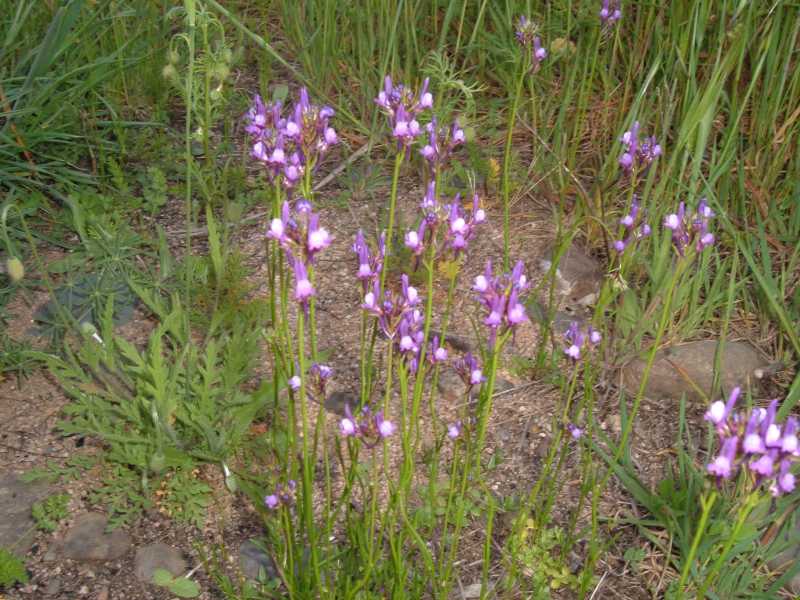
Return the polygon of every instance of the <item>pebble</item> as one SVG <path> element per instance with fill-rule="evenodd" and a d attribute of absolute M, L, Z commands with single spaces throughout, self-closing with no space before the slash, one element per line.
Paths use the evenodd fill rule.
<path fill-rule="evenodd" d="M 13 545 L 16 553 L 22 555 L 26 554 L 32 547 L 35 535 L 34 521 L 31 515 L 31 508 L 33 504 L 44 499 L 52 492 L 50 486 L 42 482 L 25 482 L 17 476 L 12 474 L 0 475 L 0 541 L 5 546 Z"/>
<path fill-rule="evenodd" d="M 182 575 L 187 571 L 187 563 L 180 551 L 162 542 L 157 542 L 137 549 L 134 566 L 134 571 L 138 580 L 147 583 L 152 583 L 154 572 L 158 569 L 164 569 L 170 572 L 175 577 Z"/>

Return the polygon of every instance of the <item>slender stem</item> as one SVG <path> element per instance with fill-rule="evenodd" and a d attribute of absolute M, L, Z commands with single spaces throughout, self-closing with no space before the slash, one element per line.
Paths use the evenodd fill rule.
<path fill-rule="evenodd" d="M 380 292 L 379 299 L 383 297 L 386 275 L 389 269 L 389 263 L 392 252 L 394 223 L 396 206 L 397 192 L 400 170 L 402 164 L 405 156 L 405 151 L 401 149 L 396 156 L 391 188 L 388 229 L 386 239 L 386 247 L 384 260 L 380 278 Z"/>
<path fill-rule="evenodd" d="M 715 489 L 709 497 L 701 500 L 703 511 L 688 554 L 685 559 L 682 570 L 678 586 L 678 598 L 682 599 L 684 595 L 684 587 L 701 539 L 705 533 L 707 522 L 710 516 L 711 510 L 717 498 L 717 492 Z M 698 594 L 698 598 L 703 598 L 704 596 Z"/>
<path fill-rule="evenodd" d="M 720 570 L 732 547 L 739 539 L 739 535 L 750 513 L 757 503 L 759 498 L 758 493 L 754 491 L 746 500 L 739 512 L 737 520 L 733 530 L 725 543 L 722 550 L 718 555 L 712 567 L 708 573 L 697 595 L 697 598 L 706 598 L 705 591 L 712 582 L 715 576 Z"/>
<path fill-rule="evenodd" d="M 523 61 L 520 69 L 510 111 L 506 135 L 503 165 L 502 191 L 503 195 L 503 270 L 507 272 L 510 267 L 509 230 L 510 229 L 509 220 L 510 173 L 512 140 L 514 128 L 519 105 L 520 98 L 527 70 L 526 66 Z"/>
<path fill-rule="evenodd" d="M 312 465 L 313 457 L 311 453 L 307 404 L 306 400 L 306 384 L 305 329 L 305 312 L 301 305 L 297 312 L 297 352 L 300 369 L 301 384 L 299 394 L 301 417 L 303 456 L 303 518 L 305 533 L 310 549 L 312 561 L 311 589 L 315 589 L 318 572 L 318 562 L 315 530 L 313 518 L 313 508 Z"/>

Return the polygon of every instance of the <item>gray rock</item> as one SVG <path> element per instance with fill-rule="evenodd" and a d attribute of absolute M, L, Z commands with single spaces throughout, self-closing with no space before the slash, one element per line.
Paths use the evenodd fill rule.
<path fill-rule="evenodd" d="M 329 412 L 342 416 L 346 415 L 345 407 L 348 406 L 352 412 L 355 412 L 359 403 L 359 398 L 354 392 L 340 390 L 332 392 L 324 401 L 324 408 Z"/>
<path fill-rule="evenodd" d="M 279 577 L 271 556 L 254 540 L 247 540 L 240 545 L 239 552 L 240 558 L 239 562 L 242 573 L 247 579 L 254 580 L 258 580 L 258 576 L 261 569 L 263 569 L 267 579 L 273 579 Z"/>
<path fill-rule="evenodd" d="M 8 474 L 0 476 L 0 543 L 5 546 L 14 545 L 14 551 L 19 554 L 24 554 L 29 551 L 33 543 L 35 532 L 33 528 L 34 521 L 31 515 L 31 509 L 32 505 L 48 496 L 50 492 L 50 486 L 42 482 L 26 483 L 14 475 Z"/>
<path fill-rule="evenodd" d="M 591 306 L 596 302 L 604 276 L 603 270 L 598 262 L 574 241 L 561 255 L 555 270 L 555 292 L 559 299 L 561 304 L 575 306 Z M 545 274 L 550 273 L 557 247 L 550 247 L 539 261 L 539 267 Z"/>
<path fill-rule="evenodd" d="M 645 395 L 651 399 L 666 398 L 679 399 L 685 392 L 687 399 L 697 402 L 703 399 L 697 388 L 707 395 L 711 392 L 713 378 L 715 355 L 718 343 L 716 340 L 703 340 L 669 347 L 657 352 L 645 390 Z M 735 342 L 728 341 L 725 345 L 720 364 L 722 391 L 726 392 L 737 386 L 753 385 L 765 369 L 769 369 L 769 365 L 751 345 L 745 342 Z M 646 357 L 632 360 L 622 370 L 622 382 L 630 395 L 638 392 L 647 362 Z"/>
<path fill-rule="evenodd" d="M 87 513 L 77 518 L 75 522 L 67 532 L 59 548 L 59 552 L 63 557 L 82 562 L 115 560 L 127 553 L 131 543 L 130 535 L 121 530 L 116 530 L 106 534 L 107 518 L 103 515 L 96 513 Z"/>
<path fill-rule="evenodd" d="M 162 542 L 157 542 L 137 549 L 136 553 L 134 571 L 138 580 L 147 583 L 153 583 L 153 573 L 158 569 L 164 569 L 170 572 L 175 577 L 183 575 L 187 569 L 187 563 L 180 551 Z"/>
<path fill-rule="evenodd" d="M 566 310 L 556 310 L 552 315 L 552 322 L 551 319 L 551 313 L 543 303 L 537 300 L 532 300 L 527 306 L 530 315 L 538 322 L 542 325 L 549 324 L 556 335 L 563 334 L 569 327 L 573 321 L 577 322 L 579 326 L 583 326 L 585 321 L 591 316 L 589 312 L 584 310 L 574 310 L 570 312 Z"/>

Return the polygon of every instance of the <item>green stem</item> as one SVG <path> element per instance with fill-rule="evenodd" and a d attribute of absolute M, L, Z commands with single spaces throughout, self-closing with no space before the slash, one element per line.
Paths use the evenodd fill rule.
<path fill-rule="evenodd" d="M 507 128 L 504 154 L 502 187 L 503 199 L 503 270 L 507 272 L 510 267 L 509 230 L 510 228 L 509 221 L 510 171 L 512 141 L 514 128 L 522 90 L 527 71 L 526 64 L 522 63 L 514 94 Z"/>
<path fill-rule="evenodd" d="M 706 530 L 706 525 L 710 516 L 711 510 L 717 498 L 717 492 L 715 489 L 709 497 L 701 499 L 702 507 L 702 515 L 696 531 L 688 554 L 683 565 L 680 578 L 678 585 L 678 599 L 683 599 L 685 585 L 700 542 Z M 704 596 L 698 594 L 698 598 L 703 598 Z"/>
<path fill-rule="evenodd" d="M 751 494 L 746 500 L 743 506 L 739 511 L 737 521 L 732 532 L 726 541 L 722 551 L 718 555 L 712 567 L 708 573 L 697 595 L 697 598 L 706 598 L 705 594 L 706 590 L 720 570 L 730 551 L 734 544 L 739 540 L 739 536 L 748 516 L 759 500 L 758 492 Z"/>
<path fill-rule="evenodd" d="M 396 206 L 397 192 L 400 170 L 402 164 L 405 156 L 405 150 L 401 149 L 396 156 L 391 188 L 388 229 L 386 239 L 386 247 L 384 260 L 380 278 L 380 287 L 379 302 L 383 295 L 386 275 L 389 269 L 389 263 L 392 252 L 394 223 Z"/>

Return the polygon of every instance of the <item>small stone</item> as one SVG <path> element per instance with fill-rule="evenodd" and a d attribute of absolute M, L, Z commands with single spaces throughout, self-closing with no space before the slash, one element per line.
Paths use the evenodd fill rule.
<path fill-rule="evenodd" d="M 657 351 L 644 394 L 651 399 L 668 398 L 679 400 L 684 393 L 690 401 L 698 402 L 704 398 L 696 388 L 709 396 L 712 387 L 717 340 L 709 339 L 669 347 Z M 749 343 L 726 341 L 720 363 L 720 374 L 723 393 L 729 392 L 733 387 L 753 385 L 757 382 L 756 371 L 770 366 Z M 647 362 L 646 357 L 632 360 L 622 370 L 623 383 L 629 394 L 637 394 Z"/>
<path fill-rule="evenodd" d="M 51 578 L 44 589 L 42 593 L 46 596 L 56 596 L 59 594 L 61 587 L 61 581 L 57 578 Z"/>
<path fill-rule="evenodd" d="M 254 581 L 258 580 L 258 576 L 261 569 L 263 569 L 267 579 L 272 579 L 277 578 L 278 574 L 272 559 L 268 553 L 254 540 L 247 540 L 240 545 L 239 553 L 240 555 L 240 566 L 242 573 L 246 578 Z"/>
<path fill-rule="evenodd" d="M 462 588 L 461 593 L 461 597 L 465 600 L 477 598 L 480 598 L 481 594 L 482 584 L 479 582 L 468 585 Z"/>
<path fill-rule="evenodd" d="M 0 476 L 0 539 L 4 546 L 13 546 L 16 553 L 22 555 L 26 554 L 32 546 L 35 534 L 34 523 L 31 513 L 32 505 L 48 496 L 51 490 L 50 486 L 42 482 L 26 482 L 15 475 L 8 474 Z"/>
<path fill-rule="evenodd" d="M 108 586 L 104 586 L 98 593 L 96 597 L 96 600 L 109 600 L 109 590 Z"/>
<path fill-rule="evenodd" d="M 115 560 L 123 556 L 129 549 L 131 542 L 130 536 L 122 530 L 116 530 L 106 534 L 107 518 L 103 515 L 96 513 L 86 513 L 77 518 L 66 534 L 60 546 L 60 553 L 66 558 L 82 562 Z"/>
<path fill-rule="evenodd" d="M 446 366 L 440 367 L 437 384 L 437 388 L 443 399 L 449 403 L 457 403 L 465 400 L 466 386 L 461 378 L 455 370 Z"/>
<path fill-rule="evenodd" d="M 181 576 L 187 569 L 187 563 L 180 551 L 162 542 L 157 542 L 137 549 L 134 568 L 135 574 L 138 580 L 147 583 L 152 583 L 154 572 L 158 569 L 164 569 L 170 572 L 175 577 Z"/>
<path fill-rule="evenodd" d="M 359 399 L 357 395 L 349 391 L 334 391 L 325 399 L 324 408 L 329 412 L 331 412 L 343 417 L 346 415 L 345 408 L 348 405 L 351 411 L 355 411 L 359 403 Z"/>

